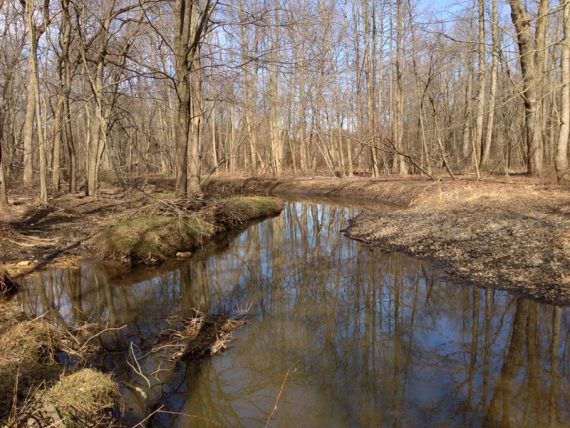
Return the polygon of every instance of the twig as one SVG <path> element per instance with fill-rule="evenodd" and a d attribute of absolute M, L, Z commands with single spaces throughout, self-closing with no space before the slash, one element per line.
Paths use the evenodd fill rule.
<path fill-rule="evenodd" d="M 285 385 L 288 378 L 291 370 L 295 367 L 293 365 L 288 368 L 282 383 L 279 391 L 276 397 L 275 403 L 273 408 L 270 414 L 267 419 L 265 426 L 267 428 L 273 416 L 277 409 L 278 402 L 284 390 Z M 293 370 L 296 371 L 296 369 Z"/>
<path fill-rule="evenodd" d="M 128 365 L 132 368 L 134 372 L 143 378 L 146 382 L 149 389 L 151 388 L 151 384 L 148 378 L 142 373 L 142 369 L 134 352 L 133 347 L 133 342 L 130 342 L 130 353 L 137 367 L 135 368 L 128 360 L 126 361 Z"/>
<path fill-rule="evenodd" d="M 108 331 L 119 330 L 121 330 L 127 327 L 127 325 L 122 325 L 124 326 L 113 328 L 106 328 L 103 330 L 94 335 L 89 338 L 83 343 L 82 348 L 84 348 L 90 341 L 104 333 Z"/>
<path fill-rule="evenodd" d="M 133 428 L 137 428 L 139 427 L 144 428 L 144 422 L 145 422 L 155 415 L 156 413 L 160 412 L 164 405 L 160 405 L 159 407 L 148 415 L 142 420 L 135 425 L 134 424 Z"/>

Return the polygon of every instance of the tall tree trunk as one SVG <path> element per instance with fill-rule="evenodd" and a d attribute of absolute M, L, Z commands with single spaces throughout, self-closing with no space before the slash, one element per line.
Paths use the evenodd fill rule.
<path fill-rule="evenodd" d="M 543 144 L 540 117 L 538 109 L 539 105 L 537 98 L 537 85 L 538 81 L 535 60 L 535 51 L 531 34 L 531 18 L 519 0 L 509 0 L 511 11 L 511 16 L 513 24 L 517 32 L 517 39 L 519 50 L 519 56 L 523 80 L 522 85 L 522 96 L 524 101 L 525 113 L 525 136 L 527 147 L 527 171 L 530 176 L 540 176 L 543 171 Z M 538 10 L 542 10 L 542 5 L 548 0 L 542 0 Z M 535 34 L 540 34 L 539 28 Z M 544 23 L 544 19 L 538 22 Z"/>
<path fill-rule="evenodd" d="M 32 83 L 33 59 L 36 54 L 37 47 L 35 26 L 32 23 L 32 28 L 29 28 L 30 40 L 33 40 L 28 53 L 28 75 L 27 96 L 26 109 L 23 127 L 23 182 L 24 186 L 29 187 L 33 185 L 34 176 L 33 171 L 33 140 L 34 132 L 35 106 L 36 102 L 34 97 L 35 91 Z"/>
<path fill-rule="evenodd" d="M 396 104 L 395 119 L 396 123 L 395 130 L 395 145 L 397 150 L 401 152 L 406 152 L 403 147 L 404 115 L 403 109 L 404 105 L 403 84 L 402 52 L 403 48 L 403 21 L 402 0 L 396 0 L 396 18 L 397 22 L 396 39 Z M 400 176 L 408 176 L 408 169 L 406 159 L 402 156 L 397 156 L 397 171 Z"/>
<path fill-rule="evenodd" d="M 270 123 L 271 157 L 272 171 L 274 176 L 278 176 L 282 174 L 283 151 L 281 131 L 279 128 L 279 95 L 280 89 L 279 80 L 280 80 L 278 64 L 280 47 L 279 20 L 279 7 L 278 0 L 274 0 L 274 11 L 275 15 L 273 24 L 276 25 L 272 33 L 273 35 L 271 43 L 272 47 L 272 54 L 273 64 L 269 66 L 269 84 L 271 89 L 270 96 Z"/>
<path fill-rule="evenodd" d="M 189 146 L 198 142 L 200 139 L 191 135 L 199 129 L 195 122 L 193 127 L 193 108 L 197 99 L 192 95 L 196 87 L 196 66 L 199 60 L 199 49 L 204 35 L 210 22 L 210 18 L 216 3 L 208 0 L 201 6 L 197 0 L 176 0 L 174 6 L 174 43 L 175 65 L 175 85 L 177 97 L 177 109 L 175 127 L 176 151 L 177 158 L 176 162 L 177 172 L 175 193 L 177 197 L 184 197 L 190 194 L 196 194 L 201 193 L 199 175 L 199 148 Z M 188 162 L 190 156 L 192 161 Z"/>
<path fill-rule="evenodd" d="M 498 0 L 492 0 L 491 24 L 492 26 L 492 54 L 491 77 L 488 105 L 487 127 L 484 140 L 481 161 L 481 166 L 487 166 L 489 161 L 493 135 L 494 116 L 497 87 L 499 54 L 499 38 L 498 15 Z"/>
<path fill-rule="evenodd" d="M 56 192 L 60 190 L 60 164 L 63 130 L 64 99 L 64 95 L 60 94 L 57 101 L 52 126 L 53 145 L 52 152 L 52 170 L 51 183 L 53 192 Z"/>
<path fill-rule="evenodd" d="M 40 201 L 47 202 L 48 198 L 47 189 L 46 152 L 44 135 L 42 131 L 39 86 L 37 53 L 38 43 L 38 31 L 34 21 L 33 16 L 35 9 L 35 2 L 28 1 L 26 4 L 26 23 L 28 28 L 30 48 L 28 64 L 31 68 L 28 70 L 29 76 L 29 89 L 33 94 L 34 106 L 34 113 L 30 122 L 25 124 L 25 134 L 33 134 L 33 116 L 35 116 L 39 146 L 40 186 Z M 26 178 L 31 179 L 26 174 L 25 168 L 24 179 L 26 183 Z"/>
<path fill-rule="evenodd" d="M 484 12 L 484 0 L 478 0 L 478 37 L 477 50 L 478 54 L 477 89 L 477 96 L 476 107 L 474 140 L 473 147 L 476 147 L 477 152 L 474 156 L 475 162 L 478 162 L 480 156 L 482 156 L 482 145 L 483 125 L 485 102 L 485 68 L 486 64 L 485 59 L 485 27 L 484 23 L 485 19 Z"/>
<path fill-rule="evenodd" d="M 5 170 L 3 154 L 4 138 L 4 112 L 0 110 L 0 214 L 6 210 L 8 206 L 8 202 L 6 186 L 5 177 Z"/>
<path fill-rule="evenodd" d="M 68 149 L 69 167 L 68 179 L 69 181 L 69 193 L 77 193 L 77 159 L 75 145 L 71 123 L 71 116 L 69 102 L 69 93 L 67 93 L 64 102 L 64 125 L 67 148 Z"/>
<path fill-rule="evenodd" d="M 375 53 L 376 39 L 375 3 L 373 3 L 371 13 L 368 0 L 364 4 L 364 15 L 365 47 L 364 55 L 365 65 L 366 91 L 366 100 L 367 134 L 370 139 L 371 146 L 369 148 L 370 160 L 372 168 L 372 176 L 375 177 L 379 176 L 378 162 L 375 148 L 374 150 L 376 127 L 376 102 L 375 98 L 376 92 L 376 51 Z"/>
<path fill-rule="evenodd" d="M 570 128 L 570 0 L 563 0 L 563 27 L 564 37 L 562 42 L 561 63 L 561 75 L 562 81 L 561 98 L 560 129 L 557 147 L 555 163 L 558 181 L 563 181 L 566 177 L 568 170 L 568 144 Z"/>
<path fill-rule="evenodd" d="M 472 108 L 473 86 L 473 72 L 474 74 L 473 65 L 472 54 L 468 51 L 467 69 L 465 97 L 465 101 L 464 122 L 462 136 L 462 154 L 465 167 L 468 167 L 471 161 L 471 141 L 472 117 Z"/>

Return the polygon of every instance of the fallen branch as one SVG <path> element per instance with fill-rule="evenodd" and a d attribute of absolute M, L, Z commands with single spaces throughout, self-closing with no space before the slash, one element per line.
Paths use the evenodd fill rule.
<path fill-rule="evenodd" d="M 439 181 L 439 178 L 436 177 L 428 171 L 417 162 L 413 159 L 411 155 L 404 153 L 397 149 L 393 142 L 389 138 L 380 136 L 375 136 L 369 137 L 371 141 L 378 140 L 389 147 L 381 147 L 376 144 L 361 140 L 352 136 L 347 136 L 351 139 L 357 142 L 362 145 L 369 147 L 381 152 L 385 152 L 398 155 L 403 157 L 406 159 L 423 173 L 435 181 Z"/>

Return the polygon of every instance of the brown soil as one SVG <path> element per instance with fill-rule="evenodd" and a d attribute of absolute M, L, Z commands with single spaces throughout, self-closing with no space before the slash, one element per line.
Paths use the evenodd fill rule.
<path fill-rule="evenodd" d="M 437 182 L 420 179 L 345 179 L 323 178 L 282 179 L 241 177 L 222 177 L 211 181 L 208 191 L 223 193 L 250 193 L 300 197 L 322 196 L 374 201 L 394 205 L 396 210 L 389 212 L 368 212 L 358 216 L 347 230 L 349 236 L 376 247 L 391 251 L 395 250 L 431 259 L 457 282 L 504 289 L 543 301 L 558 304 L 570 304 L 570 188 L 554 185 L 520 177 L 510 179 L 489 177 L 480 181 L 470 178 L 463 178 L 456 181 L 445 180 Z"/>
<path fill-rule="evenodd" d="M 103 194 L 98 198 L 67 195 L 52 199 L 48 205 L 41 205 L 29 199 L 17 200 L 17 204 L 13 205 L 9 214 L 0 220 L 0 246 L 2 250 L 2 257 L 0 261 L 0 269 L 4 268 L 12 277 L 22 275 L 51 266 L 76 265 L 80 259 L 92 257 L 90 249 L 85 243 L 99 231 L 117 221 L 118 217 L 141 207 L 147 199 L 143 193 L 133 193 Z"/>
<path fill-rule="evenodd" d="M 49 205 L 41 205 L 28 199 L 20 200 L 12 206 L 10 214 L 0 219 L 0 246 L 2 253 L 0 260 L 0 289 L 9 289 L 9 279 L 50 267 L 76 266 L 84 259 L 99 257 L 133 263 L 156 264 L 174 256 L 177 251 L 185 251 L 201 245 L 217 234 L 240 226 L 254 219 L 278 214 L 282 208 L 280 200 L 259 198 L 236 198 L 220 201 L 208 199 L 202 200 L 174 200 L 172 191 L 152 192 L 108 190 L 97 198 L 65 195 L 50 200 Z M 146 252 L 144 257 L 139 254 Z"/>

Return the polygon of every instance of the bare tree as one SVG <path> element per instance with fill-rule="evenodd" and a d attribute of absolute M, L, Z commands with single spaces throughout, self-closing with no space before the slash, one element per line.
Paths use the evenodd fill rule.
<path fill-rule="evenodd" d="M 562 2 L 563 10 L 563 32 L 564 36 L 562 41 L 561 64 L 561 76 L 562 80 L 561 99 L 560 126 L 556 157 L 556 165 L 557 177 L 559 181 L 563 181 L 566 177 L 568 169 L 568 143 L 570 128 L 570 0 L 565 0 Z"/>
<path fill-rule="evenodd" d="M 546 13 L 548 9 L 548 0 L 540 0 L 539 7 L 539 18 L 535 28 L 536 39 L 533 41 L 531 30 L 532 19 L 520 0 L 509 0 L 511 8 L 511 16 L 513 24 L 517 32 L 517 39 L 519 50 L 519 57 L 522 74 L 522 88 L 521 95 L 524 101 L 525 111 L 525 136 L 527 147 L 528 173 L 533 176 L 540 176 L 543 172 L 543 141 L 538 100 L 537 94 L 542 62 L 545 52 L 535 49 L 542 44 L 542 37 L 544 37 L 544 28 L 547 24 Z"/>
<path fill-rule="evenodd" d="M 199 148 L 196 143 L 197 122 L 199 118 L 197 114 L 197 91 L 200 83 L 196 73 L 200 66 L 200 50 L 203 38 L 210 24 L 211 16 L 217 5 L 217 0 L 208 0 L 202 5 L 196 0 L 176 0 L 174 7 L 174 41 L 175 75 L 177 102 L 176 136 L 177 168 L 176 193 L 177 197 L 200 193 L 200 167 Z"/>

